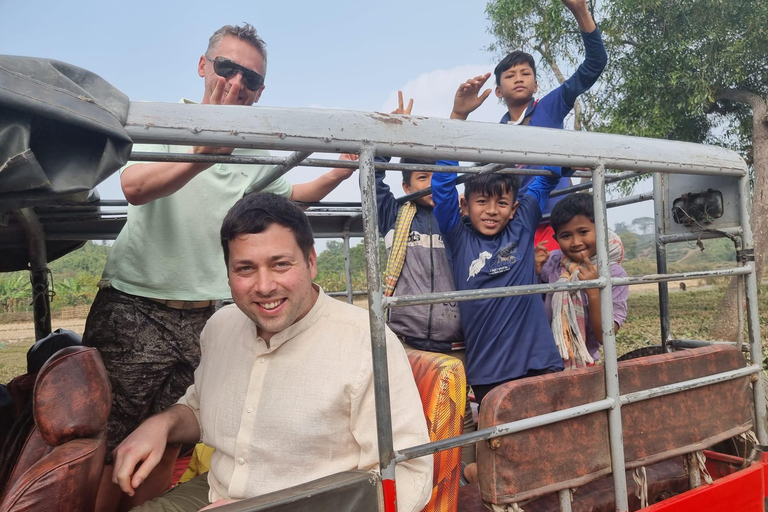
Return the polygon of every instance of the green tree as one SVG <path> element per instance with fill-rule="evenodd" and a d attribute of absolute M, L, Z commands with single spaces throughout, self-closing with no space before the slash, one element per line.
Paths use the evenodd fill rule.
<path fill-rule="evenodd" d="M 613 43 L 609 66 L 616 81 L 613 92 L 599 104 L 603 131 L 724 145 L 741 152 L 754 172 L 753 226 L 755 235 L 756 268 L 759 282 L 764 267 L 768 237 L 768 30 L 768 2 L 753 0 L 688 0 L 607 0 L 602 28 Z M 719 339 L 735 335 L 735 286 L 731 285 L 715 324 L 723 328 L 713 332 Z"/>
<path fill-rule="evenodd" d="M 650 217 L 641 217 L 632 220 L 632 225 L 637 227 L 643 235 L 647 234 L 649 230 L 653 227 L 654 223 L 654 218 Z"/>
<path fill-rule="evenodd" d="M 562 0 L 490 0 L 486 7 L 486 14 L 491 24 L 490 31 L 496 38 L 496 42 L 489 47 L 500 58 L 514 50 L 526 51 L 538 57 L 537 79 L 540 83 L 548 79 L 553 79 L 561 85 L 576 68 L 583 58 L 583 44 L 577 24 L 573 17 L 563 5 Z M 597 104 L 601 95 L 608 94 L 609 82 L 602 80 L 589 91 L 581 95 L 574 105 L 574 114 L 573 129 L 591 131 L 596 120 Z M 598 6 L 594 0 L 588 0 L 587 3 L 596 20 L 601 14 L 595 10 Z"/>
<path fill-rule="evenodd" d="M 602 77 L 602 83 L 611 85 L 591 97 L 583 96 L 590 111 L 586 127 L 609 132 L 723 145 L 740 152 L 752 168 L 754 179 L 753 225 L 758 279 L 762 276 L 768 242 L 768 80 L 768 2 L 753 0 L 604 0 L 591 7 L 600 9 L 595 15 L 603 33 L 610 61 Z M 490 30 L 498 39 L 493 49 L 530 48 L 539 52 L 544 62 L 573 62 L 575 38 L 564 22 L 563 11 L 555 0 L 490 0 L 486 8 L 491 24 Z M 735 286 L 730 286 L 716 324 L 731 330 L 736 325 Z M 721 339 L 728 335 L 714 332 Z"/>

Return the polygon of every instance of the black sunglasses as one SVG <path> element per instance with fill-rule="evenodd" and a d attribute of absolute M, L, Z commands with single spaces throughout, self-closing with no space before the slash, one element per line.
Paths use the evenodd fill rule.
<path fill-rule="evenodd" d="M 264 77 L 258 73 L 242 66 L 230 60 L 220 56 L 213 59 L 206 56 L 206 60 L 213 62 L 213 68 L 216 74 L 225 78 L 229 78 L 238 72 L 242 73 L 244 83 L 247 88 L 252 91 L 258 90 L 264 83 Z"/>

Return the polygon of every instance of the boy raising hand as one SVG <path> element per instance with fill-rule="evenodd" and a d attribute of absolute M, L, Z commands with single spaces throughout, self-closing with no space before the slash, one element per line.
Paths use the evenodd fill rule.
<path fill-rule="evenodd" d="M 533 100 L 538 90 L 535 61 L 532 55 L 518 50 L 509 53 L 496 67 L 494 71 L 496 81 L 495 96 L 504 100 L 507 110 L 499 123 L 563 129 L 563 121 L 573 108 L 577 98 L 597 81 L 607 62 L 607 56 L 600 33 L 587 7 L 586 0 L 562 0 L 563 4 L 570 10 L 578 24 L 585 47 L 585 59 L 571 77 L 539 100 Z M 470 79 L 460 85 L 455 96 L 451 118 L 464 120 L 486 100 L 491 93 L 491 88 L 480 92 L 492 74 L 488 73 Z M 546 247 L 549 251 L 559 249 L 550 227 L 544 223 L 537 229 L 535 243 L 546 241 Z M 546 204 L 542 213 L 549 214 L 554 206 L 563 196 L 551 198 Z M 533 180 L 532 176 L 522 177 L 520 192 L 524 193 Z M 559 189 L 569 186 L 571 180 L 563 178 L 555 188 Z"/>

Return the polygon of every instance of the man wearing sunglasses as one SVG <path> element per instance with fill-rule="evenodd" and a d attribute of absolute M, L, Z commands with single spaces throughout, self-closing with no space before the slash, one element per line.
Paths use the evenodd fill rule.
<path fill-rule="evenodd" d="M 98 348 L 109 374 L 113 392 L 113 405 L 107 429 L 109 453 L 147 417 L 168 408 L 178 400 L 193 381 L 193 373 L 200 360 L 199 334 L 208 318 L 213 314 L 216 302 L 231 297 L 225 270 L 220 263 L 223 256 L 218 230 L 229 208 L 243 196 L 250 193 L 257 180 L 271 170 L 271 166 L 158 162 L 132 164 L 121 171 L 121 188 L 130 203 L 127 222 L 111 250 L 100 287 L 85 327 L 84 344 Z M 267 56 L 264 42 L 249 23 L 242 26 L 224 26 L 212 35 L 206 52 L 198 60 L 198 75 L 204 79 L 203 104 L 251 106 L 258 101 L 264 89 Z M 161 462 L 133 497 L 123 496 L 118 487 L 111 482 L 112 464 L 111 455 L 107 458 L 96 510 L 112 511 L 138 505 L 167 489 L 178 449 L 169 447 Z M 351 174 L 353 170 L 335 169 L 311 182 L 295 185 L 280 177 L 264 190 L 304 202 L 319 201 Z M 135 145 L 135 151 L 207 154 L 232 154 L 233 148 Z M 256 150 L 236 150 L 235 154 L 264 155 L 269 153 Z"/>

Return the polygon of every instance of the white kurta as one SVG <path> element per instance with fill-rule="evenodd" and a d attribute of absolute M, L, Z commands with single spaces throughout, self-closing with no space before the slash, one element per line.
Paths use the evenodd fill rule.
<path fill-rule="evenodd" d="M 190 407 L 198 419 L 204 443 L 214 448 L 208 480 L 211 488 L 209 497 L 212 502 L 220 498 L 241 499 L 257 496 L 351 469 L 378 469 L 378 458 L 368 311 L 330 298 L 320 290 L 317 302 L 304 318 L 271 338 L 269 347 L 257 334 L 256 326 L 234 305 L 223 308 L 212 317 L 201 334 L 202 360 L 195 374 L 195 382 L 178 402 Z M 395 450 L 430 442 L 422 407 L 405 351 L 393 333 L 387 327 L 387 346 L 394 443 Z M 428 502 L 432 487 L 432 458 L 428 456 L 399 464 L 396 471 L 399 512 L 418 511 Z"/>

